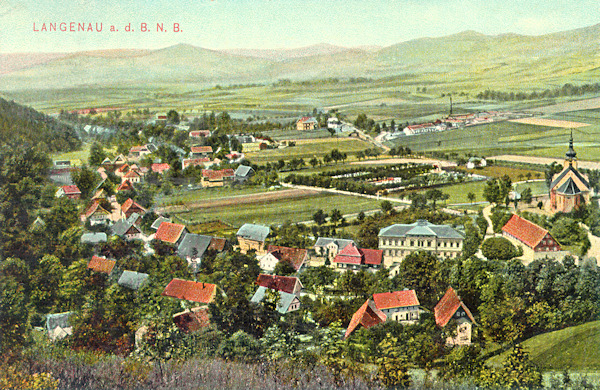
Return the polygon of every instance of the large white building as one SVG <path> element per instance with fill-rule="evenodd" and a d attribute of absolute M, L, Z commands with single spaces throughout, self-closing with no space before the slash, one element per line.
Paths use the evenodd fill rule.
<path fill-rule="evenodd" d="M 391 268 L 393 274 L 397 267 L 407 255 L 417 251 L 426 251 L 431 252 L 437 256 L 449 258 L 456 258 L 462 254 L 464 235 L 460 232 L 448 225 L 436 225 L 424 220 L 419 220 L 412 224 L 395 224 L 387 227 L 380 230 L 379 236 L 379 249 L 383 250 L 383 262 L 385 268 Z"/>

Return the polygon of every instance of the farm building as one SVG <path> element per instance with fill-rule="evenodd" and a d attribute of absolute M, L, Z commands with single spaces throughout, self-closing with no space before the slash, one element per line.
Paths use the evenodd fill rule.
<path fill-rule="evenodd" d="M 314 130 L 318 128 L 318 124 L 317 120 L 313 117 L 301 117 L 297 122 L 297 130 Z"/>
<path fill-rule="evenodd" d="M 568 252 L 563 251 L 559 243 L 551 236 L 549 232 L 538 225 L 515 214 L 510 219 L 502 228 L 502 234 L 514 244 L 523 247 L 523 254 L 522 259 L 526 264 L 536 259 L 547 258 L 562 259 Z"/>
<path fill-rule="evenodd" d="M 398 291 L 383 293 L 377 293 L 373 294 L 373 301 L 375 302 L 375 306 L 385 314 L 388 320 L 392 320 L 398 322 L 410 324 L 415 323 L 419 320 L 420 314 L 423 310 L 420 306 L 415 290 L 404 290 L 402 291 Z"/>
<path fill-rule="evenodd" d="M 264 248 L 264 243 L 270 232 L 270 228 L 266 226 L 245 223 L 238 231 L 236 235 L 238 240 L 238 244 L 240 248 L 240 252 L 245 254 L 251 250 L 255 250 L 259 254 L 265 253 Z"/>

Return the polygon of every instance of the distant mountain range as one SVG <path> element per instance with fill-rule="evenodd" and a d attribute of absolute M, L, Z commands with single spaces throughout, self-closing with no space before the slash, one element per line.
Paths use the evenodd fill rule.
<path fill-rule="evenodd" d="M 526 82 L 530 80 L 576 79 L 588 80 L 600 74 L 600 24 L 580 29 L 538 36 L 528 36 L 513 34 L 490 36 L 471 31 L 438 38 L 421 38 L 386 47 L 367 46 L 351 48 L 322 44 L 294 49 L 264 50 L 241 49 L 231 50 L 210 50 L 184 44 L 177 45 L 157 50 L 111 50 L 65 53 L 0 54 L 0 90 L 47 89 L 87 86 L 149 85 L 170 83 L 217 84 L 238 84 L 275 81 L 279 79 L 301 80 L 332 77 L 369 77 L 378 78 L 391 76 L 437 74 L 449 79 L 480 85 L 485 82 Z"/>

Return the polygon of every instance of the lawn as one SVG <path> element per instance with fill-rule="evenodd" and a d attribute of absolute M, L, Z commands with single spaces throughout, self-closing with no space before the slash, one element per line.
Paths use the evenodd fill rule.
<path fill-rule="evenodd" d="M 450 198 L 445 202 L 438 202 L 441 206 L 456 204 L 469 204 L 471 203 L 467 196 L 469 193 L 473 193 L 476 197 L 474 202 L 479 202 L 484 201 L 482 194 L 485 186 L 485 181 L 476 181 L 450 185 L 437 188 L 445 194 L 450 195 Z M 399 198 L 398 193 L 392 192 L 389 197 Z M 407 194 L 403 194 L 403 198 L 407 199 Z M 424 193 L 428 190 L 417 191 Z"/>
<path fill-rule="evenodd" d="M 88 163 L 89 155 L 91 144 L 86 143 L 82 145 L 81 149 L 76 151 L 60 153 L 51 155 L 52 161 L 61 160 L 71 160 L 71 165 L 76 166 L 80 166 Z"/>
<path fill-rule="evenodd" d="M 59 153 L 50 155 L 53 161 L 60 160 L 70 160 L 72 166 L 80 166 L 88 164 L 89 155 L 91 144 L 89 143 L 83 143 L 80 150 L 69 152 Z M 116 154 L 116 147 L 112 148 L 105 148 L 105 152 L 109 154 Z"/>
<path fill-rule="evenodd" d="M 600 369 L 600 321 L 595 321 L 581 325 L 539 335 L 526 340 L 522 344 L 529 353 L 534 363 L 544 370 L 561 370 L 565 369 L 574 370 L 596 370 Z M 508 351 L 493 357 L 488 360 L 489 364 L 498 366 L 508 353 Z"/>
<path fill-rule="evenodd" d="M 524 183 L 519 183 L 514 186 L 515 190 L 520 193 L 526 188 L 531 188 L 532 194 L 533 196 L 538 195 L 543 195 L 548 194 L 548 187 L 544 179 L 540 181 L 535 181 Z"/>
<path fill-rule="evenodd" d="M 192 210 L 174 214 L 194 223 L 219 220 L 234 226 L 240 226 L 245 223 L 256 223 L 269 225 L 274 224 L 280 224 L 286 221 L 299 222 L 312 220 L 312 216 L 318 209 L 322 209 L 327 213 L 336 208 L 344 214 L 355 213 L 368 210 L 379 209 L 381 201 L 361 197 L 327 194 L 318 194 L 312 197 L 297 199 L 290 199 L 267 203 L 258 203 L 251 205 L 222 207 L 218 208 Z"/>
<path fill-rule="evenodd" d="M 450 205 L 455 204 L 460 204 L 471 203 L 467 196 L 469 193 L 473 193 L 476 197 L 474 202 L 479 202 L 484 201 L 483 196 L 483 192 L 485 185 L 485 181 L 478 181 L 476 182 L 471 182 L 460 184 L 448 186 L 439 189 L 444 193 L 450 195 L 450 197 L 446 203 L 446 204 Z"/>

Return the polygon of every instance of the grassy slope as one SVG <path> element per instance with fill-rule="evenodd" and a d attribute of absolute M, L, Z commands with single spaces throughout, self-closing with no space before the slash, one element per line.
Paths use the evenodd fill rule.
<path fill-rule="evenodd" d="M 545 370 L 557 370 L 568 369 L 573 370 L 600 369 L 600 321 L 593 321 L 585 324 L 564 329 L 535 336 L 521 343 L 529 352 L 532 359 L 538 366 Z M 488 360 L 488 363 L 498 366 L 508 353 L 506 352 Z"/>

